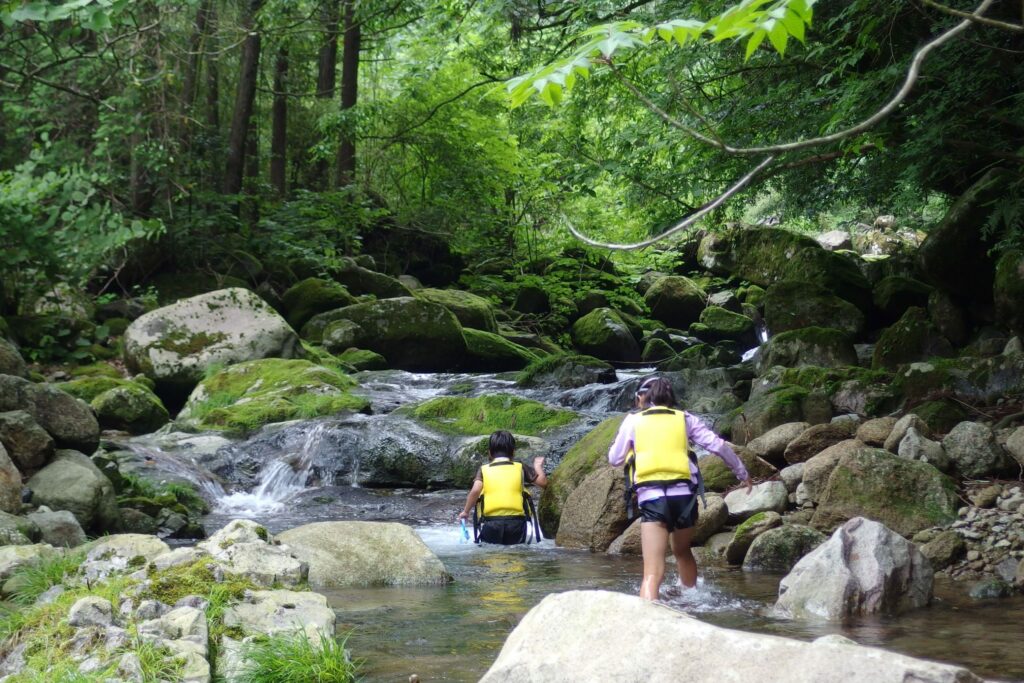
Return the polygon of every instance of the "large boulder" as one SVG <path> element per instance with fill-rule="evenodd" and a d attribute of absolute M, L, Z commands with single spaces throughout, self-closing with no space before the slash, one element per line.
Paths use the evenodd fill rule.
<path fill-rule="evenodd" d="M 21 378 L 0 374 L 0 412 L 23 410 L 29 414 L 53 439 L 57 447 L 72 448 L 90 454 L 98 447 L 100 427 L 89 405 L 51 384 L 37 384 Z"/>
<path fill-rule="evenodd" d="M 22 475 L 9 456 L 5 446 L 0 442 L 0 511 L 8 513 L 20 513 L 21 505 Z"/>
<path fill-rule="evenodd" d="M 781 366 L 789 368 L 808 366 L 832 368 L 857 365 L 857 355 L 850 337 L 843 331 L 834 329 L 811 327 L 787 331 L 771 337 L 760 353 L 759 366 L 762 371 L 775 366 Z"/>
<path fill-rule="evenodd" d="M 54 440 L 33 418 L 28 412 L 19 410 L 0 413 L 0 442 L 6 449 L 8 454 L 22 472 L 35 471 L 44 465 L 54 451 Z"/>
<path fill-rule="evenodd" d="M 436 371 L 453 369 L 460 366 L 466 355 L 466 343 L 461 326 L 455 316 L 443 306 L 424 300 L 407 296 L 362 303 L 314 316 L 302 329 L 303 337 L 312 341 L 319 341 L 327 325 L 337 320 L 349 320 L 360 326 L 353 345 L 382 354 L 392 367 L 414 371 Z"/>
<path fill-rule="evenodd" d="M 802 558 L 780 584 L 779 597 L 775 606 L 776 613 L 788 617 L 805 617 L 840 620 L 850 617 L 877 614 L 896 614 L 929 604 L 932 596 L 933 571 L 927 560 L 913 544 L 879 522 L 858 517 L 847 522 L 833 533 L 830 539 Z"/>
<path fill-rule="evenodd" d="M 764 298 L 764 319 L 770 333 L 775 334 L 802 328 L 811 327 L 838 329 L 852 336 L 862 333 L 865 325 L 865 316 L 856 306 L 813 283 L 797 281 L 779 282 L 768 288 Z"/>
<path fill-rule="evenodd" d="M 853 437 L 857 424 L 851 420 L 838 421 L 810 426 L 787 446 L 784 453 L 785 461 L 791 464 L 802 463 L 835 444 Z"/>
<path fill-rule="evenodd" d="M 839 461 L 845 454 L 857 451 L 864 447 L 864 443 L 856 439 L 850 439 L 838 443 L 826 449 L 803 463 L 802 481 L 800 485 L 808 500 L 814 503 L 818 502 L 832 472 Z"/>
<path fill-rule="evenodd" d="M 447 290 L 428 288 L 416 290 L 415 296 L 422 299 L 441 305 L 453 313 L 463 327 L 494 333 L 498 330 L 493 307 L 490 302 L 482 297 L 471 293 L 458 290 Z"/>
<path fill-rule="evenodd" d="M 822 493 L 811 524 L 821 530 L 829 530 L 854 517 L 864 517 L 881 522 L 895 531 L 908 537 L 925 528 L 949 523 L 955 519 L 958 502 L 953 482 L 928 463 L 906 460 L 881 449 L 865 447 L 842 455 L 831 473 Z"/>
<path fill-rule="evenodd" d="M 234 520 L 195 547 L 199 550 L 209 554 L 226 574 L 247 579 L 257 585 L 263 587 L 277 586 L 294 587 L 302 585 L 308 581 L 309 566 L 292 555 L 287 547 L 273 544 L 274 540 L 264 526 L 250 520 Z"/>
<path fill-rule="evenodd" d="M 872 360 L 872 368 L 894 370 L 902 365 L 935 357 L 948 357 L 953 355 L 953 349 L 949 342 L 928 318 L 925 310 L 917 307 L 908 308 L 898 321 L 884 331 L 876 344 Z"/>
<path fill-rule="evenodd" d="M 1006 253 L 1000 258 L 997 265 L 993 292 L 994 296 L 997 320 L 1004 326 L 1018 335 L 1024 335 L 1024 251 L 1014 250 Z"/>
<path fill-rule="evenodd" d="M 689 325 L 697 321 L 707 302 L 707 294 L 698 284 L 688 278 L 680 276 L 668 276 L 657 280 L 647 291 L 644 297 L 653 317 L 669 327 L 680 329 L 687 329 Z"/>
<path fill-rule="evenodd" d="M 857 683 L 868 680 L 877 683 L 982 683 L 982 679 L 959 667 L 920 660 L 884 650 L 843 643 L 812 642 L 731 630 L 706 623 L 682 612 L 629 595 L 602 591 L 572 591 L 548 595 L 518 623 L 480 683 L 537 683 L 541 681 L 644 681 L 650 683 L 673 683 L 680 680 L 707 682 L 770 681 L 774 683 Z"/>
<path fill-rule="evenodd" d="M 308 524 L 277 534 L 276 539 L 287 546 L 290 553 L 309 565 L 309 585 L 318 588 L 329 588 L 370 585 L 425 585 L 446 583 L 450 578 L 443 564 L 409 526 L 396 523 L 347 521 L 343 522 L 323 522 Z"/>
<path fill-rule="evenodd" d="M 158 397 L 146 387 L 136 382 L 124 382 L 119 386 L 112 388 L 95 397 L 90 403 L 102 427 L 109 429 L 122 430 L 134 434 L 143 434 L 155 431 L 170 420 L 168 412 Z"/>
<path fill-rule="evenodd" d="M 295 329 L 301 329 L 304 324 L 315 315 L 354 304 L 356 300 L 345 287 L 335 282 L 319 278 L 308 278 L 299 282 L 284 292 L 281 301 L 285 311 L 288 323 Z"/>
<path fill-rule="evenodd" d="M 734 532 L 733 537 L 726 549 L 725 554 L 726 560 L 729 564 L 736 565 L 743 564 L 748 550 L 755 539 L 769 530 L 782 525 L 782 517 L 778 512 L 767 511 L 758 513 L 750 517 L 737 526 Z"/>
<path fill-rule="evenodd" d="M 911 307 L 925 308 L 928 304 L 930 295 L 933 290 L 929 285 L 909 277 L 893 275 L 884 278 L 876 284 L 873 295 L 875 306 L 885 324 L 889 324 L 899 319 L 904 312 Z"/>
<path fill-rule="evenodd" d="M 769 481 L 753 486 L 749 495 L 743 487 L 725 495 L 725 503 L 728 510 L 730 519 L 740 521 L 748 519 L 759 513 L 773 511 L 777 513 L 785 512 L 788 502 L 788 492 L 783 482 L 779 481 Z"/>
<path fill-rule="evenodd" d="M 575 322 L 572 327 L 572 337 L 575 347 L 582 353 L 613 362 L 634 362 L 640 359 L 640 350 L 636 340 L 623 318 L 614 309 L 600 308 L 592 311 Z"/>
<path fill-rule="evenodd" d="M 708 306 L 700 314 L 698 323 L 690 328 L 691 333 L 695 333 L 703 340 L 710 342 L 732 341 L 738 343 L 745 349 L 757 345 L 757 340 L 754 321 L 748 316 L 733 312 L 718 306 Z"/>
<path fill-rule="evenodd" d="M 786 524 L 776 528 L 772 528 L 757 536 L 747 550 L 742 565 L 743 571 L 752 571 L 782 573 L 789 573 L 800 559 L 826 540 L 824 535 L 811 527 L 795 524 Z"/>
<path fill-rule="evenodd" d="M 1017 473 L 1018 468 L 1017 463 L 1008 456 L 999 445 L 991 428 L 981 423 L 969 422 L 961 422 L 943 438 L 942 447 L 960 474 L 967 478 L 976 479 Z"/>
<path fill-rule="evenodd" d="M 395 278 L 370 270 L 359 265 L 352 259 L 346 258 L 341 260 L 340 266 L 332 272 L 333 277 L 350 291 L 356 294 L 371 294 L 380 299 L 408 297 L 412 295 L 411 291 Z"/>
<path fill-rule="evenodd" d="M 927 400 L 937 394 L 971 403 L 991 404 L 1020 392 L 1020 387 L 1024 385 L 1024 353 L 1012 352 L 1007 354 L 986 358 L 963 356 L 956 358 L 932 358 L 922 362 L 914 362 L 899 369 L 894 378 L 893 385 L 908 402 Z"/>
<path fill-rule="evenodd" d="M 577 388 L 596 383 L 605 384 L 617 382 L 617 378 L 614 368 L 608 363 L 592 356 L 563 354 L 553 354 L 534 361 L 518 375 L 517 385 L 528 388 L 550 386 L 567 389 Z"/>
<path fill-rule="evenodd" d="M 287 322 L 256 294 L 246 289 L 232 288 L 199 295 L 150 312 L 135 320 L 124 334 L 124 356 L 126 364 L 135 372 L 140 372 L 156 382 L 158 389 L 177 396 L 186 395 L 202 378 L 211 365 L 223 365 L 270 357 L 291 358 L 296 352 L 298 338 Z"/>
<path fill-rule="evenodd" d="M 738 410 L 721 418 L 716 424 L 716 431 L 729 437 L 732 442 L 743 445 L 776 427 L 787 423 L 802 422 L 817 424 L 828 422 L 832 416 L 831 402 L 825 394 L 792 385 L 780 385 L 750 400 Z"/>
<path fill-rule="evenodd" d="M 68 510 L 75 516 L 84 530 L 95 533 L 116 531 L 120 529 L 121 520 L 114 489 L 111 482 L 88 457 L 79 452 L 68 450 L 58 450 L 52 462 L 35 474 L 27 483 L 33 494 L 33 503 L 45 505 L 53 510 Z"/>
<path fill-rule="evenodd" d="M 735 487 L 740 483 L 725 461 L 719 457 L 713 455 L 709 455 L 698 460 L 700 474 L 705 484 L 706 489 L 710 491 L 723 492 Z M 767 479 L 777 474 L 777 469 L 767 461 L 754 455 L 748 448 L 733 446 L 734 451 L 743 463 L 750 477 L 755 480 Z"/>
<path fill-rule="evenodd" d="M 55 512 L 41 509 L 27 515 L 27 520 L 39 529 L 42 542 L 49 544 L 55 547 L 63 547 L 70 548 L 80 546 L 86 542 L 86 536 L 76 517 L 70 512 L 65 510 Z"/>
<path fill-rule="evenodd" d="M 789 444 L 811 426 L 805 422 L 793 422 L 780 425 L 770 430 L 747 443 L 746 448 L 759 457 L 773 463 L 782 463 L 785 451 Z"/>
<path fill-rule="evenodd" d="M 497 334 L 481 330 L 469 328 L 463 328 L 467 351 L 467 356 L 463 365 L 465 369 L 474 371 L 497 372 L 520 370 L 537 360 L 537 356 L 531 351 Z"/>
<path fill-rule="evenodd" d="M 24 378 L 28 378 L 28 371 L 24 360 L 16 347 L 0 335 L 0 374 L 10 375 Z"/>
<path fill-rule="evenodd" d="M 556 537 L 556 545 L 571 548 L 583 548 L 602 553 L 626 528 L 629 522 L 624 498 L 625 486 L 621 470 L 603 466 L 590 473 L 569 495 L 564 503 Z"/>

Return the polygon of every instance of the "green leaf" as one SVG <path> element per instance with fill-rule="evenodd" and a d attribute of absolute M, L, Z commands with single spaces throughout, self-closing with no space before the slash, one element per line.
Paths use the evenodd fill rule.
<path fill-rule="evenodd" d="M 750 58 L 763 41 L 767 34 L 764 30 L 759 30 L 754 32 L 754 33 L 748 41 L 746 47 L 744 60 L 746 61 L 750 59 Z"/>
<path fill-rule="evenodd" d="M 802 19 L 794 12 L 790 11 L 781 20 L 787 31 L 795 38 L 802 43 L 805 41 L 805 25 Z"/>
<path fill-rule="evenodd" d="M 789 36 L 784 24 L 780 22 L 776 22 L 768 34 L 769 40 L 773 46 L 780 55 L 784 56 Z"/>

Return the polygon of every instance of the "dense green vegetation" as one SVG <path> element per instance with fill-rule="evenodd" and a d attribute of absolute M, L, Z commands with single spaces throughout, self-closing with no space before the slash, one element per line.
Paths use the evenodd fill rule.
<path fill-rule="evenodd" d="M 336 272 L 342 255 L 372 254 L 383 271 L 412 273 L 429 285 L 448 285 L 462 273 L 462 286 L 508 304 L 523 284 L 547 285 L 555 313 L 571 291 L 543 279 L 554 271 L 602 266 L 601 256 L 564 252 L 569 224 L 601 240 L 632 241 L 662 231 L 734 183 L 762 158 L 743 150 L 838 132 L 878 112 L 901 84 L 916 49 L 956 24 L 973 3 L 838 0 L 588 2 L 315 0 L 9 2 L 0 3 L 0 273 L 0 315 L 68 309 L 79 286 L 102 295 L 147 294 L 165 301 L 199 288 L 247 282 L 282 292 L 302 277 Z M 843 139 L 778 153 L 763 173 L 712 217 L 713 224 L 743 218 L 817 229 L 896 212 L 907 225 L 926 227 L 986 170 L 1002 165 L 1008 178 L 981 224 L 1001 246 L 1018 244 L 1021 236 L 1022 46 L 1020 4 L 997 0 L 985 5 L 986 23 L 975 23 L 930 52 L 908 96 L 890 115 Z M 102 356 L 109 329 L 76 329 L 57 322 L 29 347 L 68 347 L 79 360 Z M 667 266 L 681 254 L 645 255 L 645 265 Z M 51 290 L 62 294 L 49 303 L 36 300 Z M 613 298 L 636 296 L 609 286 Z"/>

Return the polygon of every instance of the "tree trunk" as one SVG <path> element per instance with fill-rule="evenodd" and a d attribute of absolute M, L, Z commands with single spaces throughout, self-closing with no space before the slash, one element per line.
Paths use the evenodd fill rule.
<path fill-rule="evenodd" d="M 321 98 L 329 98 L 333 96 L 336 83 L 336 75 L 339 29 L 340 0 L 324 0 L 321 10 L 321 16 L 325 32 L 324 41 L 320 48 L 318 58 L 317 96 Z"/>
<path fill-rule="evenodd" d="M 353 108 L 357 104 L 358 88 L 358 74 L 361 34 L 361 25 L 355 16 L 355 0 L 344 0 L 344 40 L 342 60 L 341 106 L 343 113 Z M 356 165 L 355 126 L 350 123 L 343 127 L 342 136 L 337 158 L 337 186 L 342 187 L 353 183 Z"/>
<path fill-rule="evenodd" d="M 265 0 L 250 0 L 248 9 L 243 18 L 242 25 L 247 34 L 243 44 L 240 61 L 239 76 L 229 136 L 223 190 L 224 194 L 236 194 L 241 191 L 245 166 L 246 139 L 248 135 L 255 97 L 261 38 L 255 30 L 255 17 Z"/>
<path fill-rule="evenodd" d="M 279 196 L 284 196 L 286 189 L 287 129 L 287 97 L 285 93 L 288 67 L 288 50 L 283 45 L 279 50 L 276 58 L 273 83 L 274 95 L 272 110 L 271 154 L 270 159 L 270 181 Z"/>
<path fill-rule="evenodd" d="M 194 25 L 194 29 L 190 38 L 188 59 L 184 78 L 182 98 L 182 108 L 186 117 L 190 117 L 196 98 L 198 74 L 201 67 L 201 57 L 205 38 L 211 23 L 210 19 L 213 11 L 213 0 L 204 0 L 197 11 Z"/>

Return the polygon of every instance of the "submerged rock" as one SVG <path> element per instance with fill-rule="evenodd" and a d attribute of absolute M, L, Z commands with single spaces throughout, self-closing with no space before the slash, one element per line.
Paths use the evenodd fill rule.
<path fill-rule="evenodd" d="M 933 572 L 927 560 L 913 544 L 880 523 L 858 517 L 847 522 L 834 533 L 830 539 L 802 558 L 781 582 L 774 612 L 787 617 L 814 617 L 833 620 L 879 613 L 896 614 L 929 604 L 932 596 Z"/>
<path fill-rule="evenodd" d="M 571 591 L 547 596 L 518 623 L 480 683 L 530 683 L 540 681 L 643 681 L 651 683 L 673 683 L 680 680 L 705 681 L 771 681 L 775 683 L 851 683 L 865 681 L 877 683 L 982 683 L 982 679 L 959 667 L 917 659 L 879 649 L 849 644 L 804 641 L 726 629 L 706 623 L 679 611 L 629 595 L 602 591 Z"/>
<path fill-rule="evenodd" d="M 451 580 L 443 564 L 410 527 L 402 524 L 378 522 L 321 522 L 304 525 L 276 535 L 278 541 L 287 545 L 290 553 L 309 566 L 308 582 L 315 587 L 336 587 L 370 585 L 428 585 L 445 583 Z"/>
<path fill-rule="evenodd" d="M 781 573 L 789 573 L 799 560 L 826 540 L 824 535 L 811 527 L 795 524 L 785 524 L 779 527 L 770 529 L 757 536 L 747 550 L 742 565 L 743 571 L 757 571 Z"/>

